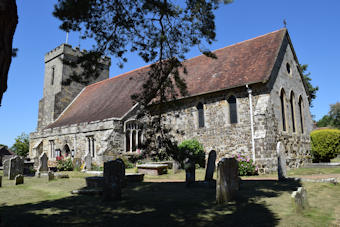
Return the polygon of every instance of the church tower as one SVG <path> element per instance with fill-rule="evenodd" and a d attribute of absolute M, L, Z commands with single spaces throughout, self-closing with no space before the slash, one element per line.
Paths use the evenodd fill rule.
<path fill-rule="evenodd" d="M 85 52 L 77 48 L 73 49 L 71 45 L 63 44 L 48 53 L 44 57 L 45 66 L 43 97 L 39 102 L 39 109 L 37 130 L 39 131 L 54 121 L 81 91 L 86 86 L 73 81 L 68 85 L 63 85 L 63 81 L 67 80 L 74 71 L 78 73 L 82 72 L 80 68 L 74 68 L 64 63 L 62 59 L 75 60 Z M 109 78 L 109 68 L 112 60 L 108 57 L 104 57 L 102 60 L 102 65 L 100 74 L 97 79 L 90 81 L 90 84 Z"/>

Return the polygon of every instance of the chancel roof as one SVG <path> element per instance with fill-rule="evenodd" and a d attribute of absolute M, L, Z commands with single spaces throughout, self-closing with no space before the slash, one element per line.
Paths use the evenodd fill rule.
<path fill-rule="evenodd" d="M 284 38 L 287 32 L 286 28 L 276 31 L 245 41 L 213 51 L 217 59 L 210 58 L 202 55 L 189 59 L 184 62 L 188 73 L 182 75 L 186 82 L 188 92 L 190 97 L 203 94 L 261 82 L 266 82 L 270 76 Z M 134 105 L 131 95 L 141 90 L 149 69 L 149 65 L 141 68 L 110 78 L 88 86 L 84 89 L 59 117 L 54 123 L 50 124 L 47 128 L 51 128 L 78 123 L 94 121 L 112 118 L 122 118 Z"/>

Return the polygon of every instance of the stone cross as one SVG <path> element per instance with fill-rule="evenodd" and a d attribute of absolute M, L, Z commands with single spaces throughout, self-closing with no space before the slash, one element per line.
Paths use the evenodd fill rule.
<path fill-rule="evenodd" d="M 120 200 L 121 198 L 121 178 L 123 174 L 123 167 L 124 167 L 121 162 L 122 161 L 116 160 L 112 161 L 109 161 L 104 163 L 104 174 L 103 172 L 104 178 L 104 182 L 103 199 L 106 201 L 116 200 Z"/>
<path fill-rule="evenodd" d="M 293 205 L 297 213 L 301 213 L 302 211 L 303 210 L 309 207 L 308 201 L 307 198 L 307 192 L 305 188 L 303 187 L 299 187 L 298 190 L 293 192 L 291 196 Z"/>
<path fill-rule="evenodd" d="M 47 172 L 48 170 L 48 158 L 46 153 L 44 153 L 40 155 L 39 159 L 39 163 L 38 172 Z"/>
<path fill-rule="evenodd" d="M 219 161 L 217 168 L 216 194 L 216 200 L 217 204 L 220 204 L 234 200 L 239 189 L 239 184 L 240 179 L 238 175 L 239 171 L 238 170 L 238 161 L 234 158 L 223 158 L 223 159 Z"/>
<path fill-rule="evenodd" d="M 278 179 L 281 181 L 286 179 L 287 177 L 286 156 L 285 158 L 285 149 L 282 143 L 280 142 L 278 142 L 277 145 L 278 168 Z"/>
<path fill-rule="evenodd" d="M 90 153 L 88 153 L 84 158 L 85 166 L 84 164 L 84 169 L 86 169 L 88 171 L 92 170 L 91 169 L 92 162 L 92 158 Z"/>
<path fill-rule="evenodd" d="M 213 180 L 213 176 L 215 169 L 216 153 L 217 152 L 213 150 L 209 152 L 208 160 L 207 164 L 205 177 L 205 181 L 211 181 Z"/>
<path fill-rule="evenodd" d="M 24 184 L 24 176 L 21 174 L 19 174 L 15 176 L 15 185 Z"/>
<path fill-rule="evenodd" d="M 24 160 L 18 156 L 15 156 L 9 160 L 9 164 L 8 179 L 10 180 L 14 180 L 16 175 L 21 174 L 23 174 L 24 164 Z"/>
<path fill-rule="evenodd" d="M 9 170 L 9 164 L 10 160 L 8 159 L 4 161 L 3 164 L 3 174 L 4 178 L 6 176 L 8 176 Z"/>

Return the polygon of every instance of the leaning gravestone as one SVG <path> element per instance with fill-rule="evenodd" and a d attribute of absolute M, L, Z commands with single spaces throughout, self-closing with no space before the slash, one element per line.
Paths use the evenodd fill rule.
<path fill-rule="evenodd" d="M 281 181 L 286 179 L 287 177 L 286 156 L 285 158 L 285 149 L 282 143 L 280 142 L 277 143 L 277 147 L 278 165 L 278 179 Z"/>
<path fill-rule="evenodd" d="M 84 162 L 85 162 L 84 169 L 86 169 L 88 171 L 92 170 L 91 169 L 92 162 L 92 158 L 90 153 L 89 153 L 83 158 L 85 159 Z"/>
<path fill-rule="evenodd" d="M 298 190 L 293 192 L 291 196 L 293 205 L 297 213 L 300 213 L 309 206 L 307 198 L 307 192 L 305 188 L 303 187 L 299 187 Z"/>
<path fill-rule="evenodd" d="M 20 158 L 19 156 L 15 156 L 9 160 L 9 164 L 8 179 L 13 181 L 18 174 L 23 174 L 24 166 L 24 159 Z"/>
<path fill-rule="evenodd" d="M 205 181 L 211 181 L 213 180 L 213 176 L 215 169 L 216 153 L 217 152 L 213 150 L 211 151 L 210 152 L 208 158 L 207 166 L 206 168 Z"/>
<path fill-rule="evenodd" d="M 104 163 L 104 183 L 103 198 L 106 202 L 107 199 L 108 201 L 113 200 L 120 200 L 121 198 L 121 179 L 123 171 L 123 167 L 122 163 L 118 160 L 113 160 L 115 161 L 109 161 Z"/>
<path fill-rule="evenodd" d="M 47 172 L 48 170 L 48 158 L 46 153 L 44 153 L 40 155 L 39 159 L 39 163 L 38 172 Z"/>
<path fill-rule="evenodd" d="M 3 173 L 4 177 L 7 176 L 8 176 L 9 170 L 9 164 L 10 160 L 8 159 L 4 161 L 3 164 Z"/>
<path fill-rule="evenodd" d="M 238 167 L 238 161 L 234 158 L 224 158 L 218 163 L 217 170 L 216 195 L 216 201 L 218 204 L 222 204 L 222 203 L 231 201 L 235 199 L 237 191 L 239 190 L 239 181 L 238 172 L 239 174 Z"/>
<path fill-rule="evenodd" d="M 19 174 L 15 176 L 15 185 L 24 184 L 24 176 L 21 174 Z"/>

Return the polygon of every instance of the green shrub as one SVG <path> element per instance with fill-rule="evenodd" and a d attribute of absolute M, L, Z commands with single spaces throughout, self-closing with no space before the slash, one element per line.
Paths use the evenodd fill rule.
<path fill-rule="evenodd" d="M 248 176 L 257 175 L 258 173 L 257 168 L 254 163 L 253 160 L 248 157 L 244 156 L 239 154 L 239 155 L 233 157 L 238 161 L 239 171 L 239 175 L 242 176 Z"/>
<path fill-rule="evenodd" d="M 69 158 L 70 159 L 65 159 L 61 158 L 57 160 L 57 167 L 58 171 L 72 171 L 73 169 L 73 164 L 71 159 Z"/>
<path fill-rule="evenodd" d="M 91 170 L 94 171 L 103 171 L 104 167 L 103 166 L 99 166 L 93 163 L 91 163 Z"/>
<path fill-rule="evenodd" d="M 200 167 L 204 167 L 205 165 L 205 153 L 202 145 L 198 141 L 193 139 L 194 140 L 187 140 L 183 141 L 179 146 L 178 144 L 178 151 L 175 156 L 174 159 L 178 161 L 184 165 L 185 160 L 189 158 L 189 161 L 199 165 Z"/>
<path fill-rule="evenodd" d="M 329 161 L 337 156 L 337 154 L 340 154 L 340 130 L 338 129 L 319 129 L 321 130 L 316 130 L 312 132 L 311 133 L 311 143 L 313 159 L 313 162 L 329 162 Z"/>

